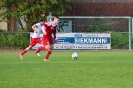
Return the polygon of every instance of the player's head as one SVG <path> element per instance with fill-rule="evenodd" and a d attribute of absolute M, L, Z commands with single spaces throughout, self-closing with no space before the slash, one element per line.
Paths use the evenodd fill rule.
<path fill-rule="evenodd" d="M 46 13 L 42 12 L 41 15 L 41 16 L 43 19 L 46 15 Z"/>
<path fill-rule="evenodd" d="M 41 18 L 40 20 L 39 18 L 39 22 L 42 26 L 43 25 L 45 21 L 43 21 L 45 20 Z"/>
<path fill-rule="evenodd" d="M 54 19 L 54 23 L 57 24 L 58 24 L 60 20 L 58 16 L 55 16 Z"/>

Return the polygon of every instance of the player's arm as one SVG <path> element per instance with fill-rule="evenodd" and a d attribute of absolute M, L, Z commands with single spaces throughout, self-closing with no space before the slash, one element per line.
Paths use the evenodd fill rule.
<path fill-rule="evenodd" d="M 42 31 L 45 36 L 47 34 L 46 30 L 47 26 L 45 25 L 42 26 Z"/>
<path fill-rule="evenodd" d="M 57 44 L 58 42 L 58 40 L 56 36 L 56 28 L 53 33 L 54 37 L 54 38 L 56 41 Z"/>
<path fill-rule="evenodd" d="M 36 24 L 32 26 L 32 29 L 35 30 L 33 31 L 37 33 L 38 32 L 37 29 L 37 25 Z"/>

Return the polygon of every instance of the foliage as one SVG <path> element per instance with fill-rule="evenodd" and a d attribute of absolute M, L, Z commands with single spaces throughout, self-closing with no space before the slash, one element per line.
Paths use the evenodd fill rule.
<path fill-rule="evenodd" d="M 69 8 L 71 7 L 67 4 L 72 0 L 18 0 L 20 1 L 12 0 L 0 0 L 0 11 L 1 9 L 0 17 L 2 18 L 2 22 L 3 20 L 6 21 L 10 21 L 10 17 L 14 16 L 15 18 L 19 23 L 22 29 L 24 29 L 22 22 L 23 19 L 26 23 L 28 28 L 30 29 L 33 24 L 37 22 L 40 17 L 42 17 L 41 14 L 45 13 L 47 15 L 50 13 L 48 12 L 52 12 L 53 15 L 59 15 L 64 13 L 67 8 Z M 44 16 L 43 16 L 44 18 L 46 17 Z"/>
<path fill-rule="evenodd" d="M 4 30 L 0 29 L 0 32 L 6 32 L 6 30 Z"/>
<path fill-rule="evenodd" d="M 111 45 L 112 49 L 128 49 L 129 43 L 129 37 L 128 33 L 112 33 L 111 36 Z"/>
<path fill-rule="evenodd" d="M 107 32 L 111 30 L 109 23 L 109 19 L 97 19 L 93 20 L 89 20 L 89 23 L 91 32 Z"/>
<path fill-rule="evenodd" d="M 0 33 L 0 46 L 5 46 L 18 47 L 21 49 L 23 49 L 29 45 L 29 41 L 30 37 L 29 38 L 29 33 L 10 33 L 6 32 L 8 33 L 3 32 L 5 33 Z"/>
<path fill-rule="evenodd" d="M 29 33 L 24 33 L 20 32 L 16 33 L 0 32 L 0 46 L 11 46 L 20 47 L 18 48 L 23 49 L 29 45 L 30 36 Z M 114 49 L 128 49 L 129 45 L 129 38 L 128 33 L 112 33 L 111 36 L 111 48 Z"/>
<path fill-rule="evenodd" d="M 111 36 L 111 48 L 114 49 L 128 49 L 129 45 L 129 37 L 128 33 L 112 33 Z M 90 20 L 89 23 L 91 31 L 92 32 L 111 32 L 111 28 L 109 24 L 109 22 L 110 24 L 109 19 L 96 19 L 94 20 Z"/>

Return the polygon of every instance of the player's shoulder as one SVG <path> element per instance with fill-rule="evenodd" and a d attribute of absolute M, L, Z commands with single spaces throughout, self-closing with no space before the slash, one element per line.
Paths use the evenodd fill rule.
<path fill-rule="evenodd" d="M 58 25 L 56 24 L 55 24 L 52 20 L 52 26 L 55 27 Z"/>
<path fill-rule="evenodd" d="M 34 25 L 39 26 L 40 26 L 40 23 L 37 23 Z"/>
<path fill-rule="evenodd" d="M 44 25 L 45 26 L 46 25 L 47 26 L 51 26 L 52 24 L 52 22 L 51 21 L 47 21 Z"/>

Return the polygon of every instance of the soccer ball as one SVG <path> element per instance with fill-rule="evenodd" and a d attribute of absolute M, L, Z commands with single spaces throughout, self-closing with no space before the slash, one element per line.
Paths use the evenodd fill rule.
<path fill-rule="evenodd" d="M 78 56 L 77 52 L 73 52 L 72 55 L 72 59 L 77 59 L 78 57 Z"/>

